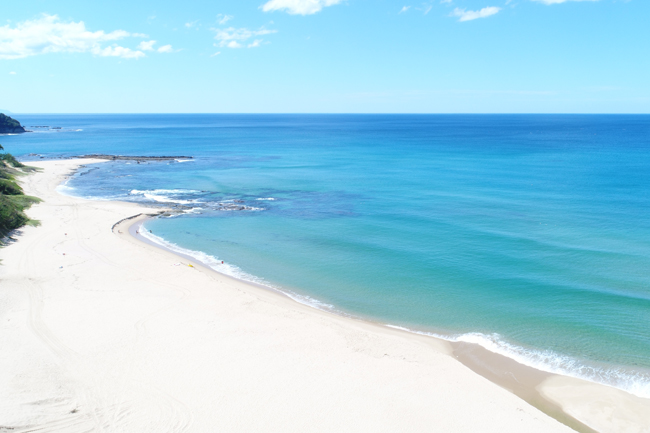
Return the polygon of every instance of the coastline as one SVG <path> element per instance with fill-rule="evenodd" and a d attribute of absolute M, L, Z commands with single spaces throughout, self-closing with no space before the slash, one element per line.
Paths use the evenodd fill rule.
<path fill-rule="evenodd" d="M 444 348 L 445 352 L 482 377 L 517 396 L 542 412 L 576 431 L 583 433 L 617 432 L 624 431 L 629 427 L 633 431 L 637 431 L 635 426 L 637 422 L 647 425 L 650 432 L 650 415 L 636 419 L 633 413 L 617 417 L 615 412 L 625 412 L 624 407 L 633 407 L 640 413 L 650 409 L 650 401 L 609 386 L 569 376 L 548 372 L 523 364 L 512 358 L 491 351 L 476 343 L 448 340 L 438 336 L 421 333 L 367 318 L 362 318 L 335 310 L 322 309 L 312 303 L 304 302 L 291 294 L 270 286 L 246 280 L 220 272 L 209 264 L 189 255 L 173 250 L 162 244 L 158 243 L 139 233 L 146 221 L 156 217 L 152 214 L 140 214 L 126 219 L 115 225 L 116 230 L 120 225 L 126 230 L 121 233 L 152 248 L 164 251 L 185 261 L 193 267 L 207 273 L 214 273 L 250 287 L 250 289 L 263 291 L 325 315 L 333 315 L 340 318 L 373 327 L 375 332 L 396 332 L 404 335 L 408 338 L 420 338 L 429 339 Z M 599 416 L 590 412 L 594 406 L 600 406 L 600 410 L 609 408 L 614 415 Z M 563 393 L 566 388 L 574 390 L 583 389 L 584 393 L 573 395 L 569 398 Z M 557 393 L 557 388 L 562 388 L 561 392 Z"/>
<path fill-rule="evenodd" d="M 164 373 L 182 376 L 183 365 L 212 361 L 228 365 L 239 381 L 230 381 L 231 393 L 204 388 L 201 397 L 212 402 L 218 400 L 245 417 L 250 404 L 269 413 L 252 420 L 225 415 L 233 429 L 245 429 L 245 422 L 280 421 L 264 404 L 303 407 L 270 428 L 284 431 L 309 427 L 315 421 L 324 432 L 338 429 L 393 431 L 408 422 L 410 432 L 430 430 L 432 425 L 452 431 L 486 431 L 486 424 L 496 431 L 570 431 L 512 394 L 505 389 L 541 407 L 547 399 L 553 402 L 543 409 L 559 418 L 558 407 L 587 426 L 573 425 L 582 431 L 647 431 L 649 401 L 606 386 L 539 371 L 466 343 L 456 344 L 318 310 L 267 289 L 229 277 L 194 262 L 192 267 L 174 266 L 179 256 L 131 237 L 127 229 L 119 236 L 106 232 L 115 222 L 134 214 L 158 211 L 130 203 L 90 201 L 61 195 L 57 201 L 55 189 L 65 175 L 87 160 L 71 160 L 36 163 L 47 169 L 40 176 L 45 182 L 25 181 L 32 195 L 46 195 L 44 204 L 33 208 L 34 217 L 51 227 L 65 222 L 77 225 L 80 229 L 74 239 L 81 262 L 75 266 L 113 269 L 100 281 L 95 271 L 76 271 L 75 281 L 82 281 L 105 298 L 121 283 L 134 291 L 120 294 L 111 305 L 115 314 L 127 300 L 139 305 L 132 314 L 136 325 L 123 333 L 131 346 L 108 357 L 128 358 L 127 353 L 140 352 L 140 345 L 151 343 L 141 331 L 149 329 L 164 330 L 174 336 L 153 352 L 167 355 L 174 367 L 157 368 L 149 379 L 156 390 L 170 385 L 160 377 Z M 41 314 L 48 305 L 51 317 L 36 324 L 34 308 L 39 292 L 53 298 L 61 295 L 50 290 L 56 277 L 20 254 L 47 252 L 29 248 L 36 242 L 48 242 L 55 232 L 42 232 L 28 227 L 20 240 L 0 253 L 9 269 L 10 262 L 20 265 L 16 272 L 0 268 L 0 277 L 18 287 L 21 283 L 36 287 L 30 295 L 30 307 L 12 313 L 29 315 L 32 333 L 63 361 L 51 361 L 63 370 L 81 361 L 73 353 L 81 354 L 86 349 L 59 344 L 81 330 L 56 333 L 57 321 L 52 317 L 66 315 L 41 299 Z M 198 419 L 212 429 L 221 424 L 194 396 L 188 397 L 187 380 L 196 384 L 230 382 L 204 365 L 199 380 L 190 374 L 185 381 L 174 381 L 165 404 L 179 412 L 177 431 L 200 431 Z M 256 362 L 232 349 L 219 358 L 220 347 L 205 347 L 204 357 L 187 357 L 213 342 L 205 336 L 214 336 L 216 341 L 259 358 L 272 354 L 271 358 Z M 93 401 L 105 401 L 95 396 L 67 417 L 97 419 L 99 409 L 88 409 Z M 108 339 L 93 342 L 101 354 L 116 336 L 105 325 L 94 323 Z M 248 394 L 235 405 L 227 405 L 242 383 L 251 385 Z M 156 356 L 141 352 L 131 364 L 161 364 Z M 0 365 L 12 371 L 20 368 L 12 357 L 5 355 Z M 157 310 L 151 305 L 168 291 L 166 306 Z M 80 378 L 73 374 L 72 384 L 92 382 L 93 374 Z M 72 241 L 73 237 L 53 241 L 50 251 Z M 140 218 L 115 224 L 115 230 L 137 224 Z M 334 409 L 346 402 L 357 410 L 341 413 Z M 116 317 L 103 317 L 120 329 L 125 324 Z M 129 377 L 121 379 L 127 392 L 135 391 Z M 253 384 L 236 369 L 240 366 L 253 375 Z M 5 397 L 0 405 L 4 409 L 17 403 Z M 83 310 L 86 316 L 97 313 L 97 299 L 93 308 Z M 81 221 L 78 213 L 95 217 L 96 221 Z M 521 372 L 510 364 L 499 370 L 498 366 L 509 361 L 522 367 Z M 69 382 L 63 381 L 62 387 L 70 386 L 70 395 L 78 394 Z M 217 323 L 230 332 L 215 329 L 206 323 Z M 326 418 L 316 411 L 324 406 L 329 408 Z M 58 396 L 59 401 L 74 402 L 74 397 Z M 13 384 L 5 372 L 0 383 Z M 282 381 L 272 377 L 273 372 L 282 371 Z M 182 326 L 180 330 L 170 328 L 170 321 Z M 0 426 L 16 425 L 0 418 Z M 245 317 L 234 315 L 224 303 Z M 49 200 L 64 204 L 48 207 Z M 74 302 L 74 289 L 66 298 Z M 102 381 L 98 388 L 112 388 Z M 224 409 L 209 408 L 223 415 Z M 23 419 L 32 419 L 26 410 Z M 43 420 L 51 413 L 43 411 Z M 384 420 L 382 426 L 372 424 Z"/>

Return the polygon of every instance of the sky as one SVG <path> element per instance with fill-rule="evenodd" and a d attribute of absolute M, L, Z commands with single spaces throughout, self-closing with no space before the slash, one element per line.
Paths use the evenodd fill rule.
<path fill-rule="evenodd" d="M 0 109 L 18 113 L 650 113 L 650 0 L 438 0 L 434 1 L 378 0 L 154 0 L 119 0 L 96 2 L 73 0 L 22 0 L 3 3 L 0 12 Z"/>

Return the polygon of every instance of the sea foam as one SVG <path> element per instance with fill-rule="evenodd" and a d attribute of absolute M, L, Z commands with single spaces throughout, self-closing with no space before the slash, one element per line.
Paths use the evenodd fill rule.
<path fill-rule="evenodd" d="M 187 249 L 153 234 L 147 230 L 143 225 L 144 230 L 140 230 L 139 234 L 151 242 L 171 251 L 194 259 L 214 270 L 218 272 L 236 279 L 260 285 L 281 293 L 298 302 L 325 311 L 335 311 L 335 307 L 331 305 L 306 295 L 299 294 L 289 290 L 276 286 L 262 278 L 255 276 L 244 271 L 235 265 L 227 263 L 212 255 L 199 251 Z"/>
<path fill-rule="evenodd" d="M 591 365 L 586 361 L 580 360 L 548 350 L 542 350 L 530 349 L 510 343 L 498 334 L 468 333 L 456 335 L 445 335 L 437 333 L 414 330 L 398 325 L 386 324 L 386 326 L 416 334 L 429 336 L 453 342 L 463 342 L 477 344 L 490 351 L 512 359 L 524 365 L 547 372 L 581 379 L 617 388 L 643 398 L 650 398 L 650 374 L 646 374 L 636 371 L 627 371 L 621 368 L 613 368 L 601 366 Z M 248 273 L 234 265 L 223 262 L 218 258 L 200 251 L 190 250 L 168 241 L 145 230 L 141 230 L 140 234 L 148 240 L 174 252 L 193 258 L 216 271 L 234 278 L 266 287 L 282 293 L 300 303 L 322 310 L 336 313 L 344 316 L 355 317 L 338 309 L 334 306 L 309 296 L 298 294 L 275 285 L 264 279 Z"/>
<path fill-rule="evenodd" d="M 183 199 L 172 197 L 174 195 L 183 195 L 200 193 L 200 191 L 193 190 L 171 189 L 139 190 L 133 189 L 135 190 L 131 190 L 130 195 L 141 195 L 143 198 L 160 203 L 188 204 L 201 203 L 198 199 Z"/>
<path fill-rule="evenodd" d="M 416 334 L 429 336 L 452 342 L 463 342 L 476 344 L 491 352 L 513 359 L 519 363 L 542 371 L 576 378 L 617 388 L 643 398 L 650 398 L 650 372 L 645 373 L 637 371 L 631 371 L 620 368 L 592 365 L 587 361 L 560 354 L 553 351 L 527 348 L 510 343 L 497 333 L 487 334 L 475 332 L 456 335 L 446 335 L 435 333 L 415 330 L 398 325 L 386 324 L 386 326 Z"/>

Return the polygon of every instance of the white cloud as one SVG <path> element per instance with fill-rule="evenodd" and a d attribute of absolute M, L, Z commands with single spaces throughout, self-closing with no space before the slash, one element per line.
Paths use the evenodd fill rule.
<path fill-rule="evenodd" d="M 155 40 L 151 40 L 149 41 L 143 41 L 139 44 L 137 48 L 140 50 L 145 51 L 152 51 L 154 50 L 153 46 L 156 42 Z"/>
<path fill-rule="evenodd" d="M 238 28 L 231 27 L 224 29 L 212 29 L 216 32 L 215 39 L 219 42 L 214 46 L 233 48 L 241 48 L 247 40 L 260 36 L 276 33 L 276 30 L 270 30 L 262 28 L 258 30 L 251 30 L 244 28 Z M 258 47 L 264 40 L 259 38 L 248 45 L 249 48 Z"/>
<path fill-rule="evenodd" d="M 304 15 L 308 15 L 316 13 L 326 7 L 332 6 L 342 2 L 344 0 L 270 0 L 260 7 L 265 12 L 280 10 L 284 10 L 290 14 Z"/>
<path fill-rule="evenodd" d="M 137 59 L 146 55 L 143 52 L 138 50 L 136 51 L 115 44 L 104 48 L 103 49 L 97 46 L 92 48 L 91 51 L 94 55 L 105 57 L 111 57 L 132 58 Z"/>
<path fill-rule="evenodd" d="M 416 7 L 415 9 L 422 12 L 425 16 L 426 15 L 432 10 L 433 6 L 430 4 L 426 2 L 419 6 L 421 7 Z"/>
<path fill-rule="evenodd" d="M 402 6 L 404 7 L 400 10 L 399 14 L 406 12 L 412 7 L 410 6 Z"/>
<path fill-rule="evenodd" d="M 157 51 L 160 53 L 171 53 L 174 51 L 171 45 L 164 45 L 164 46 L 159 47 Z"/>
<path fill-rule="evenodd" d="M 138 58 L 146 55 L 141 51 L 136 51 L 114 44 L 102 49 L 102 43 L 119 40 L 129 37 L 141 37 L 145 35 L 129 33 L 123 30 L 116 30 L 108 33 L 101 30 L 94 32 L 87 30 L 83 21 L 75 22 L 62 22 L 57 15 L 45 15 L 37 19 L 24 21 L 16 24 L 13 28 L 8 25 L 0 27 L 0 59 L 17 59 L 41 54 L 54 53 L 80 53 L 89 52 L 99 56 L 114 56 L 126 58 Z"/>
<path fill-rule="evenodd" d="M 221 54 L 220 50 L 219 52 L 217 52 L 211 55 L 210 57 L 214 57 L 219 55 Z"/>
<path fill-rule="evenodd" d="M 461 22 L 474 20 L 480 18 L 485 18 L 497 14 L 501 9 L 498 7 L 486 7 L 476 11 L 468 10 L 459 8 L 455 8 L 449 16 L 459 17 L 459 21 Z"/>
<path fill-rule="evenodd" d="M 218 24 L 223 25 L 234 18 L 232 15 L 220 14 L 217 15 L 217 20 Z"/>
<path fill-rule="evenodd" d="M 9 72 L 10 75 L 16 75 L 16 72 L 14 71 Z"/>
<path fill-rule="evenodd" d="M 566 3 L 564 2 L 571 1 L 599 1 L 597 0 L 531 0 L 534 1 L 540 2 L 546 5 L 557 4 Z"/>

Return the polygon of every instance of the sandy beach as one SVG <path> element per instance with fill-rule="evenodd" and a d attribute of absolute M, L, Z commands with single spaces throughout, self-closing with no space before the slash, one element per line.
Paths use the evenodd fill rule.
<path fill-rule="evenodd" d="M 563 421 L 582 431 L 615 432 L 650 432 L 650 401 L 609 387 L 562 376 L 535 373 L 520 365 L 501 373 L 488 368 L 504 361 L 484 358 L 483 364 L 450 343 L 316 310 L 277 293 L 225 276 L 137 239 L 128 230 L 141 219 L 124 218 L 160 211 L 122 202 L 84 200 L 59 194 L 55 189 L 74 169 L 97 160 L 59 160 L 33 163 L 43 171 L 23 178 L 25 193 L 44 199 L 27 213 L 42 226 L 22 228 L 15 241 L 0 251 L 0 389 L 0 432 L 216 432 L 319 432 L 569 432 L 573 430 L 517 396 L 561 413 Z M 518 368 L 526 383 L 511 373 Z M 517 393 L 512 383 L 524 383 Z"/>

